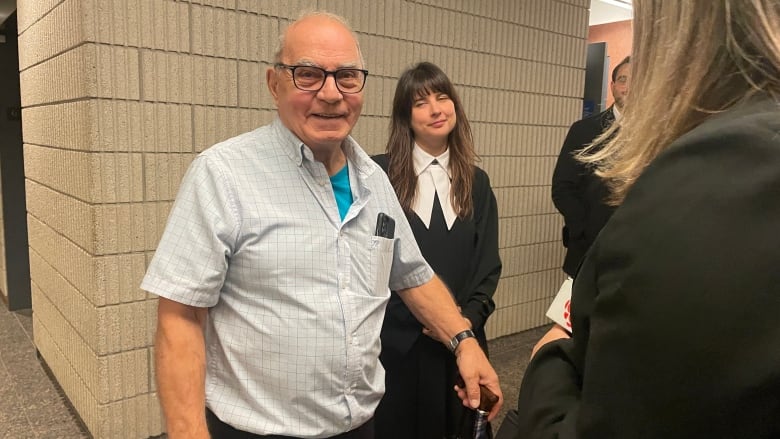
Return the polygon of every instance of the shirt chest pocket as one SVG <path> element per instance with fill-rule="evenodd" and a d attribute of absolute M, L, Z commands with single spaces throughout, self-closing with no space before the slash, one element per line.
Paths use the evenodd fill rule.
<path fill-rule="evenodd" d="M 378 236 L 371 236 L 369 243 L 368 253 L 369 261 L 369 284 L 372 288 L 371 294 L 378 296 L 387 296 L 389 289 L 389 281 L 393 262 L 394 240 Z"/>

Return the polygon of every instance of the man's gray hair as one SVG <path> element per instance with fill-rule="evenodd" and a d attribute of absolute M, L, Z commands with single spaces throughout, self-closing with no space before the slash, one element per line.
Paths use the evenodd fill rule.
<path fill-rule="evenodd" d="M 359 56 L 359 58 L 362 68 L 366 69 L 366 63 L 362 53 L 357 35 L 351 27 L 345 18 L 336 14 L 324 11 L 303 11 L 298 18 L 287 26 L 288 27 L 304 19 L 311 17 L 323 17 L 342 24 L 352 35 L 356 45 Z M 273 61 L 275 63 L 281 63 L 282 52 L 285 46 L 285 38 L 287 31 L 286 27 L 279 35 L 277 48 L 274 54 Z"/>

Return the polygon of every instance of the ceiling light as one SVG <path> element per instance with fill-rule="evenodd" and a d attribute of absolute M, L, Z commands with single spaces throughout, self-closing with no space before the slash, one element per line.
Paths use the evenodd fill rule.
<path fill-rule="evenodd" d="M 633 10 L 632 5 L 630 0 L 600 0 L 604 3 L 623 8 L 629 10 Z"/>

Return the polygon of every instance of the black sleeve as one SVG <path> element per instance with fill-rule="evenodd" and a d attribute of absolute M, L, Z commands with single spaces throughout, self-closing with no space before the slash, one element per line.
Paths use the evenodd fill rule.
<path fill-rule="evenodd" d="M 479 328 L 483 327 L 488 317 L 495 309 L 495 304 L 492 298 L 495 292 L 501 274 L 502 266 L 499 253 L 498 220 L 498 211 L 496 199 L 491 187 L 488 175 L 481 169 L 475 167 L 474 192 L 474 216 L 477 239 L 475 256 L 473 260 L 475 264 L 472 278 L 469 284 L 469 289 L 472 293 L 462 310 L 462 314 L 471 321 L 474 328 Z"/>
<path fill-rule="evenodd" d="M 570 127 L 554 169 L 552 180 L 552 200 L 558 211 L 563 215 L 570 239 L 583 236 L 586 225 L 586 217 L 587 211 L 584 190 L 585 184 L 583 180 L 587 172 L 586 165 L 574 158 L 574 154 L 588 142 L 594 140 L 588 136 L 587 121 L 583 120 L 575 123 Z"/>
<path fill-rule="evenodd" d="M 573 338 L 569 341 L 552 343 L 539 352 L 527 369 L 519 400 L 525 438 L 584 438 L 607 437 L 662 438 L 734 437 L 767 438 L 780 436 L 780 328 L 776 318 L 780 305 L 780 201 L 780 118 L 776 109 L 764 117 L 717 119 L 680 139 L 646 169 L 597 240 L 573 286 Z"/>
<path fill-rule="evenodd" d="M 387 154 L 377 154 L 379 155 L 375 155 L 371 156 L 372 160 L 380 166 L 385 173 L 387 173 L 388 168 L 389 164 L 389 155 Z"/>

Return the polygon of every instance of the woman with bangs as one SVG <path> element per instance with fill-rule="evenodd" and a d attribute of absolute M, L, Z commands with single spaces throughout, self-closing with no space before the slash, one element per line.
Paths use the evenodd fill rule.
<path fill-rule="evenodd" d="M 496 200 L 486 173 L 475 165 L 477 158 L 469 123 L 453 84 L 440 68 L 430 62 L 422 62 L 406 70 L 399 79 L 395 93 L 386 153 L 373 158 L 387 174 L 405 211 L 422 253 L 435 272 L 448 286 L 481 347 L 487 352 L 484 324 L 495 308 L 492 298 L 502 271 L 498 248 L 498 216 Z M 375 414 L 377 439 L 410 439 L 471 438 L 472 411 L 465 409 L 453 389 L 458 379 L 454 355 L 441 343 L 430 336 L 394 292 L 389 302 L 382 331 L 382 352 L 380 358 L 386 371 L 386 393 Z"/>

